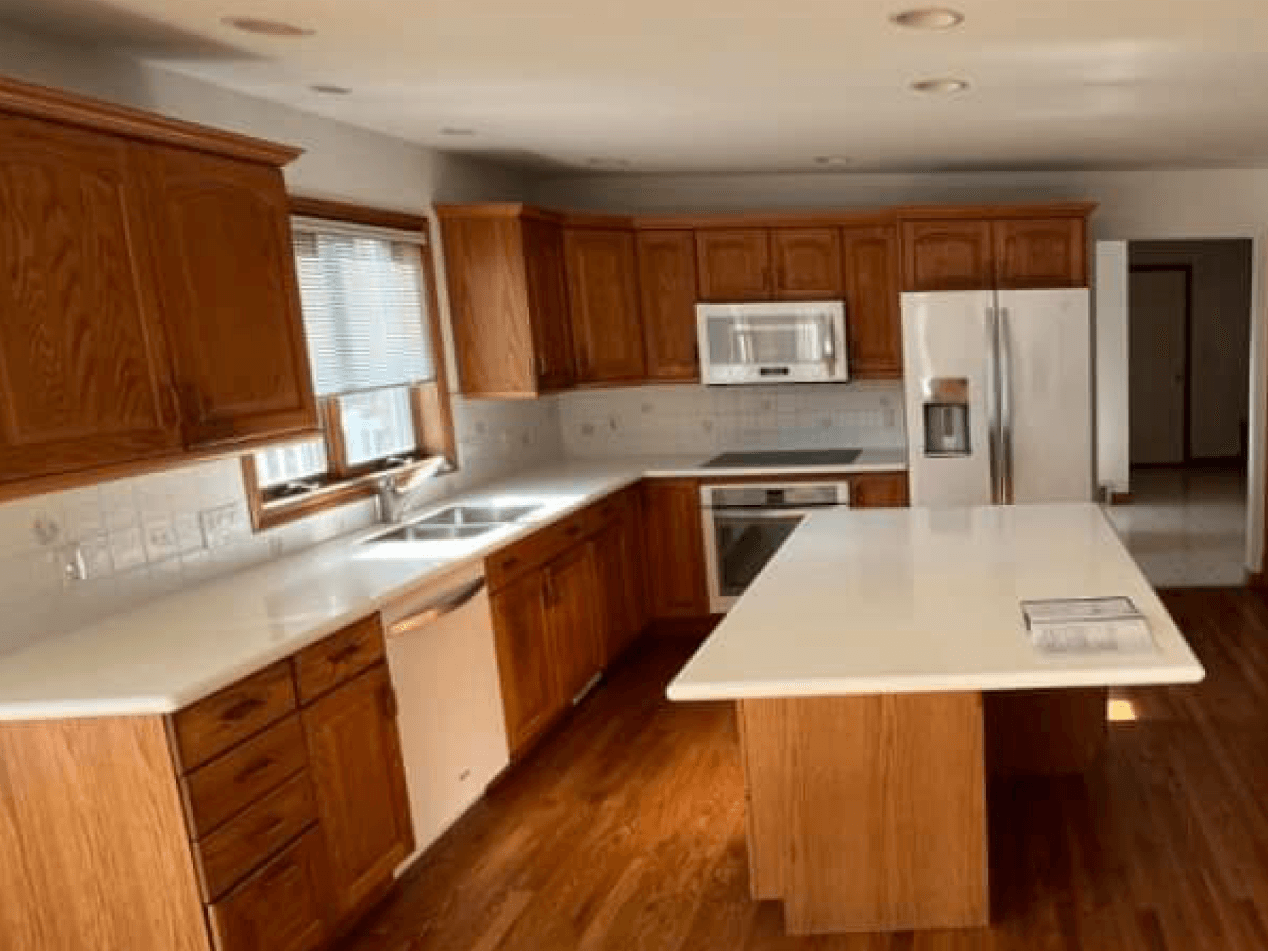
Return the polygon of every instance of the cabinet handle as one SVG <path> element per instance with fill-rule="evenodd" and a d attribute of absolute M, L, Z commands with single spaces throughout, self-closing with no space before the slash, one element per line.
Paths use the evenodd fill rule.
<path fill-rule="evenodd" d="M 239 772 L 235 777 L 235 783 L 241 783 L 266 770 L 274 764 L 274 759 L 270 756 L 264 756 L 250 764 Z"/>
<path fill-rule="evenodd" d="M 356 642 L 335 652 L 328 656 L 327 661 L 331 666 L 337 666 L 353 658 L 360 652 L 363 645 L 361 642 Z"/>
<path fill-rule="evenodd" d="M 255 831 L 255 837 L 264 837 L 280 826 L 285 821 L 283 816 L 278 815 L 274 815 L 269 817 L 258 825 Z"/>
<path fill-rule="evenodd" d="M 386 716 L 391 719 L 395 719 L 398 714 L 398 704 L 395 692 L 390 683 L 385 683 L 380 690 L 380 702 L 383 710 Z"/>
<path fill-rule="evenodd" d="M 243 719 L 265 705 L 265 700 L 259 697 L 248 697 L 236 703 L 221 713 L 221 721 L 235 722 Z"/>
<path fill-rule="evenodd" d="M 571 537 L 575 537 L 581 532 L 581 526 L 575 523 L 566 527 L 564 530 L 565 535 Z"/>
<path fill-rule="evenodd" d="M 504 559 L 500 563 L 500 567 L 505 571 L 510 570 L 520 563 L 520 559 L 517 557 L 512 557 Z"/>

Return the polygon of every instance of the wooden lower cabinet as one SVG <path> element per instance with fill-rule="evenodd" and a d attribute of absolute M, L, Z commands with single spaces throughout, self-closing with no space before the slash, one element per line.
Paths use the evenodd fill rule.
<path fill-rule="evenodd" d="M 362 907 L 391 883 L 394 870 L 413 850 L 414 844 L 396 714 L 395 699 L 386 665 L 380 663 L 305 709 L 303 717 L 321 827 L 326 841 L 333 899 L 337 913 L 345 917 Z"/>
<path fill-rule="evenodd" d="M 850 476 L 850 505 L 855 508 L 871 508 L 908 507 L 909 501 L 908 478 L 906 472 L 894 472 L 890 473 L 870 473 Z"/>
<path fill-rule="evenodd" d="M 538 570 L 527 573 L 490 596 L 491 610 L 508 742 L 512 755 L 526 748 L 550 723 L 554 710 L 555 687 L 551 659 L 548 653 L 547 610 L 548 573 Z"/>
<path fill-rule="evenodd" d="M 703 617 L 710 613 L 698 480 L 688 479 L 653 479 L 644 483 L 643 502 L 643 525 L 648 609 L 652 618 L 682 618 Z"/>
<path fill-rule="evenodd" d="M 558 710 L 564 710 L 603 667 L 602 644 L 602 594 L 599 584 L 594 544 L 588 541 L 574 547 L 549 566 L 548 644 L 554 660 L 555 688 L 554 706 Z"/>
<path fill-rule="evenodd" d="M 599 583 L 603 601 L 603 644 L 604 666 L 622 654 L 641 633 L 646 623 L 645 596 L 640 494 L 631 491 L 622 499 L 615 517 L 596 534 L 594 543 L 598 562 Z"/>

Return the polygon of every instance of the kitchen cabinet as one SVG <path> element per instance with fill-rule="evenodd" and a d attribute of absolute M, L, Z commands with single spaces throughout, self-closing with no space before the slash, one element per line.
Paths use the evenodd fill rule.
<path fill-rule="evenodd" d="M 549 646 L 548 621 L 547 622 L 549 574 L 540 570 L 532 570 L 500 590 L 491 593 L 490 601 L 508 741 L 512 756 L 523 750 L 548 727 L 556 711 L 557 688 Z"/>
<path fill-rule="evenodd" d="M 697 381 L 700 375 L 695 314 L 697 295 L 697 277 L 694 233 L 688 230 L 640 231 L 636 239 L 639 283 L 646 363 L 646 378 L 656 381 Z"/>
<path fill-rule="evenodd" d="M 868 473 L 849 476 L 851 508 L 878 508 L 907 507 L 909 503 L 908 478 L 905 472 Z"/>
<path fill-rule="evenodd" d="M 379 663 L 304 709 L 303 718 L 320 824 L 326 844 L 332 897 L 339 916 L 349 916 L 383 891 L 392 882 L 394 869 L 413 851 L 413 839 L 396 716 L 395 699 L 386 665 Z"/>
<path fill-rule="evenodd" d="M 573 381 L 573 342 L 567 297 L 561 217 L 511 202 L 487 204 L 438 206 L 460 390 L 470 397 L 532 397 L 569 386 Z"/>
<path fill-rule="evenodd" d="M 710 614 L 698 480 L 693 479 L 653 479 L 644 483 L 643 516 L 647 598 L 651 618 L 693 618 Z"/>
<path fill-rule="evenodd" d="M 763 228 L 749 229 L 708 229 L 696 231 L 696 244 L 700 301 L 725 303 L 769 300 L 771 296 L 771 250 L 768 230 Z"/>
<path fill-rule="evenodd" d="M 847 326 L 850 373 L 853 379 L 896 379 L 902 376 L 901 297 L 898 232 L 893 225 L 845 228 L 842 239 L 842 266 L 847 306 Z"/>
<path fill-rule="evenodd" d="M 599 586 L 603 601 L 603 662 L 604 667 L 624 652 L 642 631 L 646 624 L 641 515 L 641 494 L 636 490 L 628 490 L 597 505 L 603 521 L 593 540 L 598 562 Z"/>
<path fill-rule="evenodd" d="M 903 289 L 907 291 L 937 291 L 994 289 L 995 283 L 993 234 L 990 220 L 974 219 L 906 221 L 902 223 L 903 264 Z"/>
<path fill-rule="evenodd" d="M 553 657 L 556 689 L 555 708 L 565 710 L 603 667 L 603 593 L 599 587 L 594 544 L 587 541 L 574 547 L 548 566 L 547 609 L 549 654 Z"/>
<path fill-rule="evenodd" d="M 171 381 L 163 345 L 140 194 L 135 147 L 114 137 L 25 118 L 0 116 L 0 268 L 7 277 L 0 285 L 0 458 L 0 482 L 131 461 L 178 450 L 181 430 L 170 399 Z"/>
<path fill-rule="evenodd" d="M 781 300 L 837 300 L 842 298 L 841 237 L 838 228 L 775 228 L 770 233 L 773 276 L 772 296 Z"/>
<path fill-rule="evenodd" d="M 1086 224 L 1084 217 L 1010 219 L 993 222 L 994 253 L 996 269 L 996 288 L 1005 289 L 1082 287 L 1088 284 L 1086 264 L 1087 254 Z"/>
<path fill-rule="evenodd" d="M 640 381 L 646 373 L 633 232 L 625 229 L 567 228 L 564 236 L 565 270 L 567 275 L 577 382 L 583 384 Z"/>

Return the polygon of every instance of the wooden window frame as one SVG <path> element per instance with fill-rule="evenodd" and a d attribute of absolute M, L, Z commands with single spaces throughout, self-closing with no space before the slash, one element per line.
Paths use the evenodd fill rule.
<path fill-rule="evenodd" d="M 409 386 L 411 411 L 419 446 L 404 465 L 386 465 L 380 461 L 349 467 L 343 447 L 337 395 L 319 399 L 319 411 L 329 468 L 317 481 L 318 487 L 301 495 L 280 496 L 261 489 L 254 453 L 241 456 L 242 476 L 254 531 L 259 532 L 376 494 L 378 482 L 385 472 L 407 472 L 439 456 L 446 458 L 451 470 L 456 470 L 458 462 L 437 289 L 430 223 L 426 217 L 341 202 L 295 196 L 290 199 L 290 216 L 369 226 L 421 234 L 419 251 L 428 326 L 435 372 L 432 380 Z"/>

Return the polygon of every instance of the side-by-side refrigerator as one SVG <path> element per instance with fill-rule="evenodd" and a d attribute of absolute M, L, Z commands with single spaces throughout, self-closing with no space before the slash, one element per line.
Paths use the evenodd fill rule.
<path fill-rule="evenodd" d="M 1088 289 L 910 292 L 902 297 L 906 400 L 912 504 L 932 507 L 1092 500 L 1094 494 L 1092 410 L 1090 297 Z"/>

